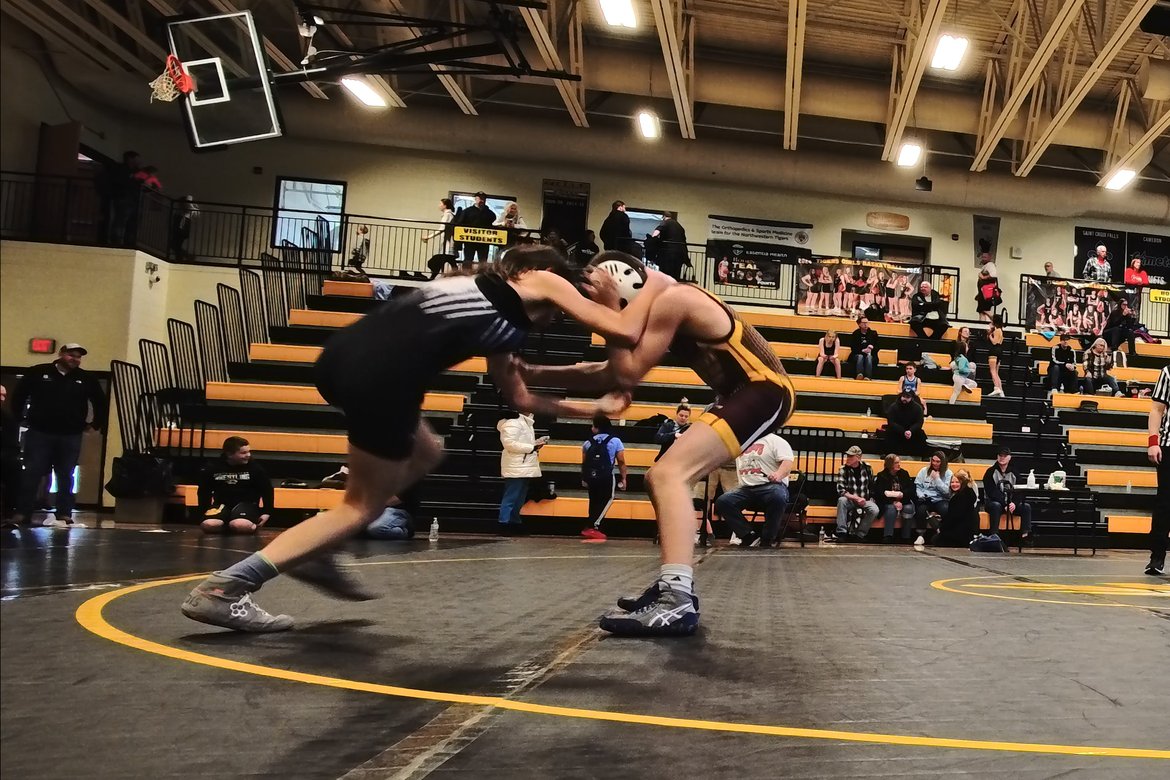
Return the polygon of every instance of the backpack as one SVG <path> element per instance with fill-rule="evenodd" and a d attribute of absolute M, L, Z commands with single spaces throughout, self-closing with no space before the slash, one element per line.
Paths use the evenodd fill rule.
<path fill-rule="evenodd" d="M 596 482 L 611 479 L 613 472 L 613 461 L 610 456 L 608 444 L 615 436 L 607 435 L 601 441 L 595 438 L 591 439 L 585 453 L 584 463 L 582 469 L 583 480 Z"/>
<path fill-rule="evenodd" d="M 1008 551 L 1006 546 L 998 534 L 994 533 L 988 535 L 981 534 L 969 543 L 969 549 L 974 552 L 982 552 L 1003 553 Z"/>
<path fill-rule="evenodd" d="M 122 456 L 115 457 L 112 464 L 111 477 L 105 487 L 110 494 L 119 499 L 165 498 L 171 495 L 175 488 L 171 461 L 146 453 L 125 452 Z"/>

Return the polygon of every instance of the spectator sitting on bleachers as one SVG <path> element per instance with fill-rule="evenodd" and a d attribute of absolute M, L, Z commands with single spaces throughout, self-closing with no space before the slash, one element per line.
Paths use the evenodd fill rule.
<path fill-rule="evenodd" d="M 970 355 L 971 345 L 971 333 L 970 328 L 962 325 L 959 329 L 954 342 L 952 343 L 951 354 L 952 360 L 961 353 Z"/>
<path fill-rule="evenodd" d="M 892 541 L 895 535 L 895 527 L 899 516 L 902 521 L 902 537 L 908 540 L 914 525 L 916 495 L 913 479 L 901 466 L 901 458 L 895 454 L 887 454 L 884 459 L 884 469 L 875 476 L 873 494 L 884 522 L 883 540 L 887 542 Z"/>
<path fill-rule="evenodd" d="M 916 528 L 920 533 L 928 529 L 937 529 L 940 517 L 946 514 L 951 495 L 950 483 L 953 475 L 947 465 L 946 456 L 940 451 L 936 451 L 931 456 L 929 463 L 920 470 L 915 479 L 915 490 L 918 501 L 916 507 Z M 921 535 L 915 544 L 922 544 L 924 540 Z"/>
<path fill-rule="evenodd" d="M 927 330 L 930 330 L 930 339 L 940 339 L 950 327 L 946 317 L 946 302 L 932 287 L 928 281 L 921 281 L 918 291 L 911 299 L 911 306 L 912 312 L 909 324 L 910 329 L 921 339 L 927 338 Z"/>
<path fill-rule="evenodd" d="M 676 416 L 674 420 L 668 419 L 663 422 L 656 433 L 654 438 L 656 443 L 660 445 L 660 452 L 654 457 L 655 462 L 661 458 L 675 441 L 679 437 L 690 427 L 690 421 L 691 409 L 685 397 L 676 408 Z"/>
<path fill-rule="evenodd" d="M 874 477 L 871 467 L 862 461 L 862 450 L 855 445 L 846 450 L 844 461 L 838 471 L 837 481 L 838 499 L 835 537 L 827 537 L 825 541 L 847 541 L 849 537 L 849 524 L 851 516 L 860 513 L 860 518 L 854 536 L 859 540 L 863 540 L 880 511 L 872 496 L 872 489 Z"/>
<path fill-rule="evenodd" d="M 829 329 L 818 342 L 818 354 L 815 372 L 815 376 L 820 377 L 824 364 L 829 361 L 834 367 L 837 379 L 841 379 L 841 363 L 839 354 L 840 340 L 835 330 Z"/>
<path fill-rule="evenodd" d="M 1017 515 L 1020 519 L 1021 538 L 1028 539 L 1031 535 L 1031 522 L 1032 508 L 1030 504 L 1015 500 L 1014 491 L 1019 479 L 1018 474 L 1010 468 L 1012 454 L 1010 448 L 1002 447 L 997 454 L 996 463 L 986 471 L 983 480 L 985 502 L 989 517 L 991 533 L 998 532 L 1001 517 L 1005 511 L 1009 515 Z"/>
<path fill-rule="evenodd" d="M 1101 333 L 1110 350 L 1119 350 L 1122 343 L 1128 344 L 1128 353 L 1131 357 L 1135 354 L 1138 324 L 1136 316 L 1127 300 L 1122 299 L 1114 310 L 1109 314 Z"/>
<path fill-rule="evenodd" d="M 419 515 L 420 505 L 416 486 L 389 501 L 385 510 L 366 527 L 365 535 L 370 538 L 382 540 L 408 540 L 415 536 L 415 517 Z"/>
<path fill-rule="evenodd" d="M 1085 353 L 1083 358 L 1084 375 L 1081 379 L 1080 393 L 1093 395 L 1101 385 L 1109 387 L 1115 396 L 1123 395 L 1114 376 L 1110 373 L 1114 367 L 1114 359 L 1106 341 L 1099 337 Z"/>
<path fill-rule="evenodd" d="M 955 404 L 961 392 L 973 392 L 978 386 L 973 378 L 975 371 L 975 365 L 968 359 L 966 346 L 960 344 L 958 353 L 953 356 L 951 365 L 953 382 L 953 388 L 948 404 Z"/>
<path fill-rule="evenodd" d="M 218 533 L 226 530 L 233 533 L 252 534 L 267 522 L 274 505 L 274 491 L 270 480 L 264 470 L 253 459 L 248 440 L 238 436 L 229 436 L 224 440 L 220 457 L 205 466 L 198 483 L 198 510 L 202 518 L 201 527 L 205 533 Z"/>
<path fill-rule="evenodd" d="M 922 404 L 913 392 L 903 389 L 896 400 L 886 410 L 887 423 L 881 430 L 890 447 L 914 454 L 922 452 L 926 446 L 926 436 L 923 429 L 924 419 Z"/>
<path fill-rule="evenodd" d="M 939 524 L 939 531 L 933 541 L 935 545 L 946 547 L 967 547 L 979 531 L 978 496 L 972 484 L 970 473 L 963 468 L 954 473 L 949 481 L 950 500 Z"/>
<path fill-rule="evenodd" d="M 858 328 L 850 335 L 850 348 L 854 362 L 856 379 L 872 379 L 875 367 L 879 361 L 880 344 L 879 337 L 876 331 L 871 328 L 869 320 L 864 316 L 857 319 Z"/>
<path fill-rule="evenodd" d="M 921 379 L 917 377 L 917 365 L 911 361 L 905 364 L 904 369 L 904 375 L 900 382 L 899 392 L 909 392 L 915 395 L 918 399 L 921 405 L 922 411 L 924 416 L 928 416 L 929 414 L 926 402 L 919 393 L 919 389 L 921 385 Z"/>
<path fill-rule="evenodd" d="M 1076 354 L 1070 343 L 1070 337 L 1066 332 L 1059 335 L 1059 343 L 1052 348 L 1048 373 L 1050 387 L 1049 392 L 1049 397 L 1058 390 L 1068 393 L 1074 392 L 1078 382 Z"/>
<path fill-rule="evenodd" d="M 742 549 L 750 548 L 758 542 L 761 548 L 772 547 L 779 534 L 789 502 L 789 477 L 794 461 L 794 453 L 790 445 L 779 435 L 772 433 L 766 435 L 745 450 L 736 461 L 740 486 L 721 495 L 716 502 L 717 511 L 740 539 Z M 763 511 L 765 519 L 762 531 L 756 532 L 743 516 L 743 509 Z"/>

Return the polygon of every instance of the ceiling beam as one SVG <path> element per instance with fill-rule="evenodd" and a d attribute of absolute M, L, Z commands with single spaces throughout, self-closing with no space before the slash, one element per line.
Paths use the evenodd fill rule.
<path fill-rule="evenodd" d="M 558 71 L 564 70 L 556 44 L 545 22 L 545 13 L 534 8 L 522 6 L 518 10 L 523 18 L 547 69 Z M 583 104 L 582 96 L 578 88 L 579 82 L 574 83 L 561 79 L 555 79 L 554 82 L 575 125 L 579 127 L 589 127 Z"/>
<path fill-rule="evenodd" d="M 429 67 L 435 74 L 441 84 L 463 112 L 468 115 L 478 115 L 478 111 L 470 98 L 457 82 L 456 78 L 443 72 L 443 65 L 430 62 Z M 394 13 L 401 15 L 407 15 L 403 8 L 401 0 L 384 0 L 387 7 Z M 420 31 L 413 27 L 405 27 L 404 29 L 410 36 L 420 37 Z M 424 46 L 422 50 L 430 50 L 430 46 Z"/>
<path fill-rule="evenodd" d="M 1026 67 L 1013 85 L 1003 107 L 980 143 L 970 171 L 984 171 L 996 147 L 1005 135 L 1027 96 L 1043 74 L 1045 66 L 1055 52 L 1068 29 L 1078 19 L 1085 0 L 1064 0 Z"/>
<path fill-rule="evenodd" d="M 127 50 L 79 14 L 58 0 L 40 0 L 44 5 L 70 24 L 79 32 L 88 36 L 102 47 L 134 70 L 143 75 L 152 78 L 161 72 L 161 68 L 157 71 L 147 66 L 133 53 Z"/>
<path fill-rule="evenodd" d="M 949 0 L 928 0 L 909 51 L 905 54 L 900 71 L 895 73 L 896 86 L 892 95 L 882 159 L 888 161 L 894 160 L 897 156 L 904 132 L 912 114 L 914 101 L 930 57 L 930 48 L 937 38 Z M 914 34 L 908 29 L 907 36 Z"/>
<path fill-rule="evenodd" d="M 88 42 L 45 12 L 43 8 L 39 7 L 29 0 L 4 0 L 2 7 L 5 12 L 46 39 L 56 39 L 77 53 L 86 57 L 105 70 L 116 70 L 120 69 L 108 56 L 92 43 Z"/>
<path fill-rule="evenodd" d="M 261 41 L 264 49 L 270 59 L 286 72 L 292 72 L 302 70 L 301 66 L 295 63 L 280 50 L 268 37 L 261 34 Z M 212 7 L 225 14 L 239 13 L 241 9 L 237 8 L 230 0 L 208 0 Z M 305 81 L 300 84 L 309 94 L 318 99 L 329 99 L 322 89 L 311 81 Z"/>
<path fill-rule="evenodd" d="M 131 20 L 123 16 L 114 9 L 104 0 L 85 0 L 86 4 L 92 8 L 100 15 L 108 20 L 131 38 L 148 54 L 158 59 L 160 67 L 158 71 L 159 73 L 167 55 L 166 50 L 160 46 L 138 26 Z"/>
<path fill-rule="evenodd" d="M 1143 153 L 1162 135 L 1170 132 L 1170 111 L 1166 111 L 1152 124 L 1142 137 L 1130 147 L 1128 151 L 1116 157 L 1101 176 L 1097 186 L 1103 187 L 1117 172 L 1131 167 L 1138 156 Z"/>
<path fill-rule="evenodd" d="M 783 145 L 785 150 L 793 150 L 797 148 L 806 24 L 808 17 L 807 0 L 788 0 L 788 18 L 785 81 L 784 124 Z"/>
<path fill-rule="evenodd" d="M 1081 79 L 1068 95 L 1056 113 L 1028 150 L 1025 157 L 1015 172 L 1016 176 L 1027 176 L 1037 164 L 1044 153 L 1054 141 L 1057 134 L 1066 124 L 1101 77 L 1105 74 L 1107 67 L 1122 50 L 1139 26 L 1146 13 L 1154 6 L 1156 0 L 1138 0 L 1100 51 Z"/>
<path fill-rule="evenodd" d="M 683 139 L 696 139 L 693 112 L 693 70 L 689 67 L 694 58 L 684 54 L 684 48 L 693 51 L 693 37 L 690 33 L 695 22 L 690 16 L 684 19 L 672 0 L 650 0 L 678 120 L 679 128 Z"/>

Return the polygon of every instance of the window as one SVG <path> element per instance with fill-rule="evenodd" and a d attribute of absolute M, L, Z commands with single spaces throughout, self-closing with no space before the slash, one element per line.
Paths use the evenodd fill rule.
<path fill-rule="evenodd" d="M 515 196 L 505 196 L 488 194 L 485 201 L 488 208 L 495 213 L 497 219 L 501 216 L 507 203 L 516 201 Z M 454 210 L 457 215 L 461 209 L 474 205 L 474 193 L 451 191 L 450 196 L 454 204 Z M 528 221 L 522 209 L 519 213 Z"/>
<path fill-rule="evenodd" d="M 637 241 L 642 241 L 657 228 L 662 221 L 665 214 L 664 210 L 635 208 L 627 205 L 626 213 L 629 218 L 632 238 Z"/>
<path fill-rule="evenodd" d="M 346 182 L 277 177 L 275 203 L 276 217 L 273 228 L 272 245 L 277 248 L 287 241 L 299 247 L 322 249 L 332 252 L 341 251 L 342 226 L 346 189 Z"/>

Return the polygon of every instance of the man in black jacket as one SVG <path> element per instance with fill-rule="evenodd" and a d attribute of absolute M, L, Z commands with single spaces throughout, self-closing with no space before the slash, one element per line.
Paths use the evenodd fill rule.
<path fill-rule="evenodd" d="M 649 249 L 652 241 L 656 251 L 655 259 L 661 271 L 676 280 L 681 280 L 683 266 L 690 264 L 686 246 L 687 240 L 685 229 L 677 220 L 677 214 L 673 212 L 665 212 L 662 220 L 652 233 L 648 242 L 647 259 L 651 259 Z"/>
<path fill-rule="evenodd" d="M 79 344 L 68 343 L 62 346 L 56 361 L 31 367 L 21 378 L 13 394 L 12 413 L 18 420 L 27 411 L 27 431 L 24 442 L 24 475 L 16 512 L 27 522 L 31 521 L 41 480 L 52 471 L 56 478 L 56 521 L 49 524 L 59 527 L 84 527 L 71 519 L 75 503 L 73 475 L 79 461 L 83 433 L 88 427 L 98 431 L 104 430 L 107 412 L 107 399 L 96 378 L 79 366 L 87 350 Z"/>
<path fill-rule="evenodd" d="M 1049 395 L 1059 390 L 1068 393 L 1075 392 L 1078 380 L 1076 353 L 1070 343 L 1070 336 L 1066 333 L 1062 333 L 1059 337 L 1059 343 L 1052 348 L 1048 374 L 1050 385 Z"/>
<path fill-rule="evenodd" d="M 200 477 L 198 489 L 198 509 L 202 518 L 201 527 L 205 533 L 229 532 L 251 534 L 268 521 L 274 502 L 274 492 L 270 479 L 261 467 L 253 462 L 249 442 L 242 437 L 230 436 L 224 440 L 220 457 L 206 465 Z"/>
<path fill-rule="evenodd" d="M 1018 475 L 1010 467 L 1012 453 L 1010 448 L 1004 447 L 999 450 L 995 464 L 986 470 L 983 480 L 984 497 L 989 518 L 991 533 L 997 533 L 1002 516 L 1005 512 L 1009 515 L 1017 515 L 1020 519 L 1021 536 L 1026 539 L 1030 537 L 1032 509 L 1031 505 L 1017 498 L 1014 494 L 1015 487 L 1018 481 Z"/>
<path fill-rule="evenodd" d="M 604 220 L 599 232 L 599 236 L 606 250 L 629 251 L 632 235 L 629 218 L 626 212 L 626 204 L 620 200 L 615 200 L 612 205 L 611 211 Z"/>
<path fill-rule="evenodd" d="M 460 211 L 456 218 L 456 224 L 462 227 L 492 229 L 497 216 L 486 204 L 486 194 L 481 191 L 474 194 L 474 203 Z M 470 266 L 476 261 L 482 263 L 487 260 L 490 245 L 485 243 L 471 242 L 464 242 L 462 246 L 464 266 Z"/>
<path fill-rule="evenodd" d="M 1136 354 L 1136 331 L 1138 327 L 1137 319 L 1128 301 L 1123 298 L 1110 314 L 1102 330 L 1101 337 L 1104 338 L 1110 350 L 1119 350 L 1122 343 L 1127 343 L 1129 349 L 1128 353 L 1131 357 Z"/>
<path fill-rule="evenodd" d="M 879 360 L 880 345 L 878 333 L 870 327 L 870 323 L 867 317 L 863 316 L 857 319 L 858 328 L 850 335 L 849 345 L 857 379 L 872 379 L 875 367 Z"/>
<path fill-rule="evenodd" d="M 923 429 L 924 419 L 921 401 L 912 392 L 902 391 L 897 399 L 887 410 L 887 423 L 884 429 L 884 434 L 890 447 L 911 454 L 916 454 L 925 450 L 926 444 L 926 436 Z"/>
<path fill-rule="evenodd" d="M 929 282 L 923 281 L 919 286 L 919 291 L 912 296 L 911 301 L 912 312 L 909 327 L 920 338 L 927 338 L 926 331 L 930 330 L 930 339 L 941 339 L 949 328 L 949 323 L 946 319 L 946 303 L 937 292 L 933 290 Z"/>

